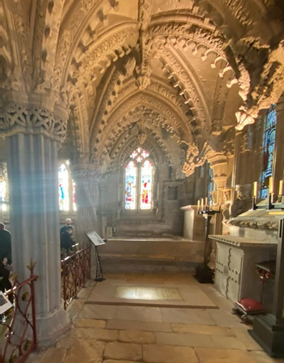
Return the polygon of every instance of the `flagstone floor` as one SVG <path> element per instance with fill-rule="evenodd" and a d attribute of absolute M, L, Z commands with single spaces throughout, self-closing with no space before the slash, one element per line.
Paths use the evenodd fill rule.
<path fill-rule="evenodd" d="M 73 301 L 67 309 L 73 322 L 71 330 L 52 346 L 44 349 L 39 349 L 28 358 L 28 363 L 138 363 L 284 363 L 284 359 L 273 359 L 267 356 L 260 347 L 250 336 L 247 331 L 250 327 L 240 323 L 239 317 L 230 314 L 233 304 L 221 296 L 211 284 L 199 284 L 187 273 L 151 273 L 147 274 L 128 274 L 106 275 L 107 280 L 98 286 L 95 282 L 90 281 L 87 287 L 80 292 L 79 298 Z M 139 293 L 139 303 L 127 305 L 128 299 L 122 303 L 117 299 L 119 293 L 111 293 L 110 285 L 136 288 Z M 166 305 L 155 300 L 152 305 L 140 304 L 141 300 L 141 286 L 151 288 L 155 287 L 155 293 L 162 294 L 167 301 Z M 193 307 L 175 305 L 178 300 L 185 294 L 198 292 L 199 287 L 206 297 L 206 307 L 202 307 L 202 300 L 198 305 L 195 298 Z M 171 307 L 169 296 L 177 300 Z M 172 290 L 166 291 L 167 287 L 178 289 L 178 293 Z M 107 293 L 104 298 L 103 285 L 105 284 Z M 101 295 L 97 304 L 94 297 Z M 133 295 L 133 290 L 128 297 Z"/>

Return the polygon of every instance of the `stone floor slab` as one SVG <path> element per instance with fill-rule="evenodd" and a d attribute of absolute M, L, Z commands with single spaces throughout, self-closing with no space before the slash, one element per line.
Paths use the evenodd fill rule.
<path fill-rule="evenodd" d="M 59 363 L 63 362 L 66 355 L 66 349 L 60 348 L 50 348 L 52 349 L 48 349 L 42 356 L 39 361 L 39 363 L 47 363 L 54 362 Z"/>
<path fill-rule="evenodd" d="M 147 332 L 131 330 L 122 330 L 124 331 L 119 331 L 119 335 L 118 340 L 122 342 L 134 343 L 141 344 L 153 344 L 156 342 L 154 333 L 152 332 Z"/>
<path fill-rule="evenodd" d="M 137 361 L 141 361 L 142 359 L 142 346 L 137 344 L 122 343 L 116 342 L 112 342 L 110 343 L 106 343 L 106 345 L 104 353 L 104 359 L 124 360 Z"/>
<path fill-rule="evenodd" d="M 84 306 L 79 315 L 80 318 L 93 319 L 97 319 L 101 320 L 106 319 L 114 319 L 116 315 L 117 308 L 116 306 L 106 305 L 87 305 L 89 304 L 85 305 Z"/>
<path fill-rule="evenodd" d="M 119 306 L 118 305 L 117 310 L 115 317 L 117 319 L 124 320 L 145 321 L 149 321 L 162 322 L 163 320 L 160 308 L 152 307 L 127 306 Z"/>
<path fill-rule="evenodd" d="M 165 333 L 155 333 L 157 344 L 164 345 L 182 346 L 195 347 L 202 347 L 215 348 L 213 347 L 221 348 L 236 349 L 245 350 L 245 346 L 234 337 L 218 336 L 211 335 L 191 334 L 166 333 Z"/>
<path fill-rule="evenodd" d="M 262 350 L 262 349 L 258 343 L 252 338 L 247 330 L 240 328 L 234 328 L 233 331 L 238 340 L 244 344 L 247 350 L 252 351 L 258 351 Z M 283 343 L 284 345 L 284 342 Z"/>
<path fill-rule="evenodd" d="M 280 359 L 275 359 L 268 356 L 265 352 L 261 351 L 254 351 L 250 352 L 250 354 L 257 362 L 258 363 L 284 363 L 284 358 Z"/>
<path fill-rule="evenodd" d="M 116 341 L 118 337 L 118 332 L 115 330 L 102 329 L 94 328 L 75 328 L 77 329 L 72 329 L 70 336 L 71 337 L 79 339 L 88 340 L 96 340 L 101 341 L 99 340 L 106 341 Z"/>
<path fill-rule="evenodd" d="M 217 326 L 225 327 L 229 327 L 233 328 L 234 327 L 238 328 L 245 329 L 244 324 L 242 324 L 239 317 L 235 315 L 231 314 L 231 311 L 217 310 L 208 310 L 208 313 Z"/>
<path fill-rule="evenodd" d="M 106 326 L 106 321 L 104 320 L 89 319 L 83 318 L 77 318 L 73 320 L 73 323 L 76 328 L 105 328 Z"/>
<path fill-rule="evenodd" d="M 101 363 L 102 361 L 103 352 L 106 345 L 102 342 L 93 341 L 75 340 L 74 344 L 70 350 L 68 350 L 67 354 L 63 362 L 64 363 L 76 363 L 80 362 L 93 363 Z"/>
<path fill-rule="evenodd" d="M 163 319 L 164 322 L 177 323 L 186 323 L 206 325 L 216 325 L 216 323 L 213 319 L 209 314 L 207 310 L 193 309 L 188 309 L 174 308 L 176 309 L 168 308 L 162 308 L 161 311 Z"/>
<path fill-rule="evenodd" d="M 257 363 L 257 361 L 251 356 L 249 352 L 239 350 L 229 349 L 204 348 L 195 348 L 195 351 L 198 357 L 199 361 L 199 363 Z"/>
<path fill-rule="evenodd" d="M 223 327 L 211 326 L 192 324 L 171 324 L 173 332 L 178 333 L 184 333 L 199 334 L 206 335 L 227 336 L 235 336 L 234 332 L 229 328 L 227 327 Z"/>
<path fill-rule="evenodd" d="M 122 320 L 108 320 L 106 326 L 107 329 L 115 329 L 130 330 L 151 331 L 168 332 L 172 332 L 171 324 L 167 323 L 154 322 L 144 321 L 134 321 L 128 320 L 130 321 Z"/>
<path fill-rule="evenodd" d="M 193 349 L 194 348 L 184 347 L 167 346 L 161 345 L 143 345 L 143 362 L 146 363 L 198 363 L 196 355 Z"/>

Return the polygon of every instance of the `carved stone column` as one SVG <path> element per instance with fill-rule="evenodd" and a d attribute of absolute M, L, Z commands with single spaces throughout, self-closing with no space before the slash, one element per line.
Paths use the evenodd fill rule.
<path fill-rule="evenodd" d="M 76 192 L 77 214 L 77 219 L 76 234 L 77 242 L 82 243 L 86 240 L 85 232 L 97 230 L 97 214 L 98 202 L 99 190 L 100 174 L 95 166 L 91 164 L 81 164 L 77 165 L 72 165 L 71 170 L 72 176 L 76 183 Z"/>
<path fill-rule="evenodd" d="M 35 285 L 36 291 L 36 318 L 38 342 L 43 345 L 49 344 L 70 328 L 69 316 L 63 309 L 61 302 L 61 279 L 60 256 L 59 227 L 57 149 L 59 144 L 65 136 L 67 122 L 43 108 L 16 104 L 8 104 L 0 115 L 0 134 L 5 136 L 8 175 L 9 179 L 10 225 L 12 237 L 12 248 L 13 268 L 20 282 L 29 277 L 29 272 L 26 267 L 32 261 L 36 262 L 35 273 L 40 276 Z"/>

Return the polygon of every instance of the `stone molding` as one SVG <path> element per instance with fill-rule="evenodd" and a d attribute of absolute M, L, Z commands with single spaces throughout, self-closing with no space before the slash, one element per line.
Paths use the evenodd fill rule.
<path fill-rule="evenodd" d="M 243 228 L 248 228 L 262 230 L 278 231 L 279 226 L 279 222 L 277 221 L 258 221 L 260 222 L 249 220 L 243 220 L 236 218 L 232 218 L 225 222 L 227 226 L 228 225 L 231 226 L 235 226 Z"/>
<path fill-rule="evenodd" d="M 0 134 L 4 136 L 10 136 L 18 133 L 31 134 L 42 134 L 62 144 L 66 136 L 67 126 L 67 119 L 64 119 L 54 114 L 43 107 L 29 106 L 20 104 L 10 103 L 5 107 L 0 116 Z"/>

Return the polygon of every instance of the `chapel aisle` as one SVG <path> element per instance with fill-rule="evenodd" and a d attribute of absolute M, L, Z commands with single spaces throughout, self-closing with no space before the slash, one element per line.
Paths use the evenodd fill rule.
<path fill-rule="evenodd" d="M 72 329 L 53 346 L 36 352 L 29 358 L 28 363 L 133 363 L 276 363 L 283 363 L 284 359 L 275 360 L 267 356 L 260 347 L 250 336 L 247 331 L 249 327 L 240 323 L 239 318 L 231 314 L 232 304 L 218 293 L 211 284 L 200 284 L 188 273 L 161 273 L 143 274 L 108 274 L 105 281 L 98 283 L 90 281 L 87 287 L 80 292 L 79 298 L 73 301 L 68 308 L 69 313 L 72 318 Z"/>

